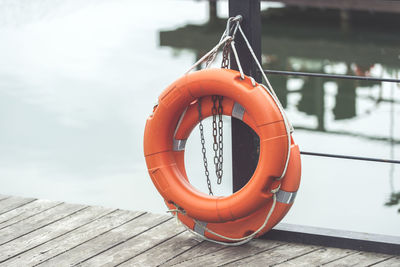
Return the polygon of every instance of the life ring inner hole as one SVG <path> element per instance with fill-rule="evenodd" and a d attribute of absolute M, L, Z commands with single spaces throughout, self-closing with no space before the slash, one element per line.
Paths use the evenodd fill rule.
<path fill-rule="evenodd" d="M 212 116 L 208 116 L 202 120 L 207 160 L 207 167 L 212 190 L 214 196 L 228 196 L 241 189 L 251 178 L 257 166 L 259 158 L 259 137 L 256 132 L 251 129 L 247 124 L 228 115 L 223 115 L 223 132 L 222 136 L 223 144 L 223 175 L 221 184 L 217 184 L 216 168 L 214 162 L 215 153 L 213 149 L 214 138 L 213 135 L 213 120 Z M 199 123 L 197 123 L 188 137 L 186 142 L 184 154 L 184 164 L 186 173 L 190 184 L 197 190 L 209 195 L 207 179 L 205 173 L 204 161 L 199 128 Z M 235 181 L 235 185 L 233 185 L 232 172 L 232 136 L 231 132 L 232 120 L 237 120 L 240 125 L 239 127 L 244 128 L 244 136 L 242 136 L 248 147 L 240 152 L 247 161 L 239 164 L 248 164 L 250 170 L 246 174 L 246 178 L 239 181 Z M 219 134 L 217 134 L 217 143 L 219 139 Z M 250 151 L 256 151 L 256 153 L 250 153 Z M 218 115 L 216 119 L 218 125 Z"/>

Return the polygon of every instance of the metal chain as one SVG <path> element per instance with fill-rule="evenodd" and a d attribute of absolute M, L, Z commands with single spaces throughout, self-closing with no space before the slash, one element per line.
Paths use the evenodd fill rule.
<path fill-rule="evenodd" d="M 222 104 L 223 96 L 212 96 L 213 104 L 212 112 L 213 116 L 213 130 L 214 144 L 213 142 L 214 158 L 215 171 L 217 178 L 217 184 L 221 184 L 223 175 L 223 121 L 222 117 L 223 113 L 223 106 Z M 221 65 L 222 68 L 229 68 L 230 62 L 230 57 L 229 59 L 230 51 L 230 41 L 224 44 L 223 53 L 223 57 Z M 216 120 L 216 116 L 218 113 L 218 126 Z M 216 102 L 218 98 L 218 109 L 216 106 Z M 218 141 L 217 138 L 217 133 L 218 135 Z M 218 133 L 217 131 L 218 128 Z"/>
<path fill-rule="evenodd" d="M 222 180 L 223 170 L 223 122 L 222 118 L 223 110 L 222 101 L 223 97 L 221 96 L 213 95 L 212 98 L 213 103 L 212 112 L 213 120 L 212 124 L 213 128 L 213 141 L 214 159 L 215 171 L 217 178 L 217 184 L 221 184 Z M 218 114 L 218 125 L 216 120 Z M 217 106 L 217 99 L 218 101 L 218 109 Z"/>
<path fill-rule="evenodd" d="M 217 52 L 215 52 L 211 54 L 210 55 L 207 59 L 205 63 L 205 68 L 208 68 L 214 60 L 217 54 Z"/>
<path fill-rule="evenodd" d="M 223 60 L 222 58 L 221 68 L 229 68 L 230 60 L 229 56 L 230 52 L 230 45 L 231 41 L 227 41 L 224 46 L 222 54 L 223 54 Z"/>
<path fill-rule="evenodd" d="M 211 186 L 211 182 L 209 176 L 208 165 L 206 153 L 205 142 L 203 127 L 202 121 L 201 102 L 201 98 L 198 98 L 198 109 L 199 121 L 199 125 L 201 141 L 203 158 L 203 162 L 205 170 L 205 175 L 207 179 L 207 184 L 209 192 L 209 195 L 213 195 L 213 194 Z"/>
<path fill-rule="evenodd" d="M 223 121 L 222 117 L 223 113 L 223 108 L 222 103 L 223 97 L 221 96 L 218 97 L 219 102 L 218 113 L 219 118 L 218 125 L 218 133 L 219 137 L 218 140 L 219 148 L 218 159 L 219 163 L 217 177 L 217 184 L 221 184 L 222 180 L 223 172 Z"/>
<path fill-rule="evenodd" d="M 213 103 L 212 112 L 213 119 L 212 123 L 213 133 L 213 141 L 214 159 L 215 171 L 217 178 L 217 184 L 221 184 L 222 180 L 223 172 L 223 117 L 222 119 L 223 112 L 223 108 L 222 104 L 223 96 L 212 95 L 212 99 Z M 201 98 L 199 98 L 198 101 L 199 124 L 201 143 L 202 147 L 203 161 L 209 194 L 209 195 L 213 195 L 209 174 L 207 158 L 206 153 L 205 143 L 204 132 L 202 121 L 201 104 Z M 223 57 L 221 65 L 222 68 L 229 68 L 230 60 L 229 56 L 230 54 L 230 41 L 227 41 L 224 46 L 223 51 Z M 207 58 L 206 63 L 206 67 L 208 67 L 215 57 L 216 53 L 213 53 Z M 216 118 L 218 114 L 218 125 Z M 217 104 L 217 99 L 218 101 L 218 107 Z"/>

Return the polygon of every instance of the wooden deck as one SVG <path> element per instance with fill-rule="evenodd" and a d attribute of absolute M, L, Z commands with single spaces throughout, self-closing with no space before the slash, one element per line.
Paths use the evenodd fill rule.
<path fill-rule="evenodd" d="M 159 266 L 222 266 L 318 266 L 322 265 L 333 266 L 400 266 L 400 256 L 362 252 L 354 250 L 317 246 L 262 239 L 258 239 L 239 247 L 226 247 L 206 242 L 199 242 L 172 218 L 167 215 L 163 215 L 65 203 L 60 202 L 0 195 L 0 266 L 68 266 L 72 265 L 87 266 Z"/>

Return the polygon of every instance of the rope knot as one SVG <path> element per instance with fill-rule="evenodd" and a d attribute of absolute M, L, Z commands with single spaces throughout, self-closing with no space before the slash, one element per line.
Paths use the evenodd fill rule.
<path fill-rule="evenodd" d="M 174 215 L 177 215 L 178 213 L 182 214 L 186 214 L 185 210 L 182 208 L 178 206 L 174 203 L 172 203 L 175 207 L 175 209 L 169 209 L 165 212 L 170 213 Z"/>
<path fill-rule="evenodd" d="M 273 194 L 275 194 L 280 190 L 281 184 L 279 184 L 275 189 L 272 189 L 269 191 Z"/>

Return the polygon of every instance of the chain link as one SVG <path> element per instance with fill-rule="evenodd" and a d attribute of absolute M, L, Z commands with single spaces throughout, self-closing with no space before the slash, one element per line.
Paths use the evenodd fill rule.
<path fill-rule="evenodd" d="M 205 67 L 208 68 L 212 62 L 213 62 L 215 58 L 217 53 L 216 52 L 212 54 L 207 58 L 207 59 L 205 63 Z"/>
<path fill-rule="evenodd" d="M 231 41 L 227 41 L 224 46 L 222 54 L 223 54 L 223 60 L 222 58 L 221 68 L 229 68 L 230 60 L 229 56 L 230 52 L 230 45 Z"/>
<path fill-rule="evenodd" d="M 209 176 L 208 165 L 206 153 L 205 142 L 203 126 L 202 121 L 201 101 L 201 98 L 199 98 L 198 101 L 198 109 L 199 121 L 199 125 L 201 141 L 203 158 L 203 162 L 205 170 L 205 174 L 207 181 L 208 191 L 209 189 L 209 195 L 213 195 L 212 189 L 211 186 L 211 182 Z"/>
<path fill-rule="evenodd" d="M 218 113 L 219 118 L 218 125 L 218 142 L 219 148 L 218 159 L 219 163 L 217 177 L 217 184 L 221 184 L 222 180 L 223 172 L 223 117 L 222 119 L 223 112 L 223 108 L 222 103 L 223 97 L 221 96 L 218 97 L 219 102 Z"/>
<path fill-rule="evenodd" d="M 222 103 L 223 99 L 223 96 L 212 95 L 212 99 L 213 103 L 212 110 L 212 114 L 213 118 L 212 125 L 214 159 L 215 171 L 217 178 L 217 184 L 221 184 L 222 180 L 223 172 L 223 117 L 222 119 L 223 111 L 223 107 Z M 209 194 L 210 195 L 214 195 L 211 187 L 211 182 L 209 176 L 208 164 L 205 145 L 204 130 L 202 122 L 201 101 L 201 97 L 198 100 L 198 108 L 199 124 L 201 143 L 202 147 L 203 161 Z M 230 52 L 230 41 L 225 43 L 223 50 L 223 57 L 221 65 L 222 68 L 229 68 L 230 62 L 229 56 Z M 216 55 L 212 53 L 206 61 L 206 67 L 212 62 Z M 217 114 L 218 116 L 218 124 L 217 121 Z M 218 100 L 218 106 L 216 105 Z"/>
<path fill-rule="evenodd" d="M 222 117 L 223 113 L 223 106 L 222 104 L 223 96 L 212 96 L 213 103 L 213 107 L 212 111 L 213 117 L 213 133 L 214 141 L 213 145 L 214 153 L 214 158 L 215 170 L 217 178 L 217 184 L 221 184 L 222 180 L 223 172 L 223 121 Z M 221 68 L 229 68 L 230 62 L 230 58 L 229 58 L 231 46 L 230 47 L 231 40 L 225 43 L 222 54 L 223 54 L 223 60 L 222 58 Z M 218 110 L 216 107 L 216 102 L 218 98 Z M 216 116 L 218 113 L 218 126 L 216 120 Z M 218 141 L 217 138 L 217 133 L 218 135 Z M 218 128 L 218 133 L 216 132 Z"/>
<path fill-rule="evenodd" d="M 217 178 L 217 184 L 221 184 L 222 180 L 223 170 L 223 122 L 222 118 L 223 110 L 222 101 L 223 97 L 221 96 L 213 95 L 212 97 L 213 105 L 212 109 L 213 123 L 213 141 L 214 159 L 215 171 Z M 218 114 L 218 125 L 216 118 Z M 218 101 L 218 109 L 217 106 L 217 99 Z"/>

